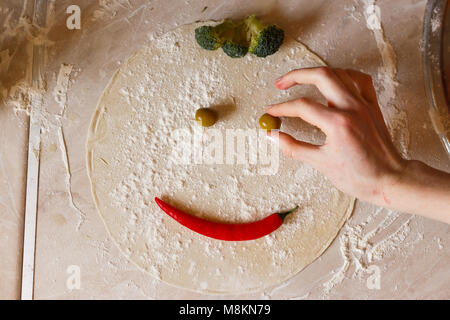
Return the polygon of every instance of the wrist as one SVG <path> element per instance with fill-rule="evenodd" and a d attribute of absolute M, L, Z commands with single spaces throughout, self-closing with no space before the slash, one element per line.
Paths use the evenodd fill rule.
<path fill-rule="evenodd" d="M 416 214 L 445 222 L 450 224 L 450 216 L 448 209 L 450 206 L 450 174 L 434 169 L 419 161 L 413 160 L 405 161 L 405 165 L 403 169 L 397 172 L 387 179 L 382 192 L 382 198 L 380 205 L 386 207 L 406 213 Z"/>
<path fill-rule="evenodd" d="M 418 169 L 414 168 L 418 166 L 418 161 L 401 159 L 396 167 L 390 170 L 383 176 L 380 189 L 381 191 L 381 199 L 376 203 L 382 206 L 396 209 L 395 204 L 396 197 L 400 191 L 404 189 L 407 185 L 411 183 L 414 178 L 413 172 Z"/>

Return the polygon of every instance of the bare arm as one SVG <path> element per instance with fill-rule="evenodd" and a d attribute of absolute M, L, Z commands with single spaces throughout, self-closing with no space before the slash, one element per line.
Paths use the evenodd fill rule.
<path fill-rule="evenodd" d="M 419 161 L 408 161 L 405 169 L 399 176 L 398 180 L 391 183 L 385 186 L 385 191 L 386 199 L 380 205 L 406 212 L 423 216 L 445 222 L 450 224 L 450 174 L 432 168 Z"/>
<path fill-rule="evenodd" d="M 280 90 L 286 90 L 295 85 L 304 84 L 314 84 L 328 101 L 328 106 L 303 98 L 267 107 L 267 112 L 274 116 L 299 117 L 318 127 L 327 135 L 324 145 L 318 146 L 299 141 L 284 133 L 280 133 L 275 141 L 273 132 L 268 134 L 272 141 L 277 142 L 286 156 L 308 163 L 324 174 L 341 190 L 362 200 L 386 207 L 439 220 L 450 224 L 450 174 L 436 170 L 420 162 L 404 160 L 398 153 L 392 142 L 377 101 L 377 96 L 370 76 L 356 71 L 320 67 L 322 68 L 301 69 L 292 71 L 277 80 L 275 84 Z"/>

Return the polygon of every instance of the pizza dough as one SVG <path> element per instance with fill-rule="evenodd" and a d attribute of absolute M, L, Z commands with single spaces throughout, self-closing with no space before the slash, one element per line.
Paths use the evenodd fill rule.
<path fill-rule="evenodd" d="M 181 27 L 153 40 L 124 64 L 112 79 L 100 100 L 92 120 L 87 144 L 88 168 L 94 200 L 111 236 L 125 256 L 143 270 L 172 285 L 205 293 L 241 293 L 260 290 L 292 277 L 324 252 L 353 211 L 354 198 L 340 192 L 323 176 L 307 165 L 283 157 L 276 146 L 267 144 L 257 122 L 266 105 L 303 96 L 317 97 L 317 90 L 308 86 L 299 86 L 287 91 L 279 91 L 272 85 L 275 79 L 286 72 L 296 68 L 324 65 L 323 61 L 300 43 L 288 37 L 278 53 L 263 59 L 250 54 L 240 59 L 231 59 L 220 50 L 212 52 L 199 48 L 193 37 L 196 24 Z M 272 234 L 258 240 L 242 242 L 225 242 L 203 237 L 178 224 L 159 209 L 153 200 L 156 195 L 179 208 L 206 219 L 225 222 L 247 222 L 261 219 L 269 214 L 300 206 L 299 210 L 287 218 L 283 226 Z M 298 119 L 283 119 L 282 130 L 304 140 L 319 143 L 325 138 L 319 130 Z M 212 128 L 200 129 L 193 119 L 196 110 L 203 107 L 216 108 L 220 119 Z M 233 144 L 232 134 L 249 134 L 243 145 Z M 259 150 L 267 150 L 265 159 Z"/>

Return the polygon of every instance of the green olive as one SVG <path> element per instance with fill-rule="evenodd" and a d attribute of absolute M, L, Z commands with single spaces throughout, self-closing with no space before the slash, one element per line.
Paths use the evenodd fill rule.
<path fill-rule="evenodd" d="M 268 130 L 266 131 L 275 130 L 279 130 L 281 126 L 281 119 L 276 117 L 274 117 L 266 113 L 260 117 L 259 122 L 260 125 L 263 130 Z"/>
<path fill-rule="evenodd" d="M 201 108 L 196 111 L 195 118 L 198 124 L 204 127 L 209 127 L 215 124 L 217 120 L 217 114 L 214 110 L 207 108 Z"/>

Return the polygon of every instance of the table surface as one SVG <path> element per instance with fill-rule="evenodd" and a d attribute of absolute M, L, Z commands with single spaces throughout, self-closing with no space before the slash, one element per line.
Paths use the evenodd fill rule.
<path fill-rule="evenodd" d="M 47 88 L 44 97 L 45 126 L 42 135 L 37 235 L 35 299 L 149 299 L 216 298 L 172 287 L 142 272 L 122 256 L 109 236 L 95 208 L 86 171 L 85 142 L 91 116 L 102 92 L 113 74 L 130 55 L 148 42 L 150 37 L 184 24 L 200 20 L 238 18 L 254 13 L 268 17 L 307 45 L 332 66 L 357 69 L 371 74 L 379 91 L 386 90 L 385 63 L 379 49 L 380 39 L 367 27 L 364 13 L 374 0 L 230 1 L 182 1 L 176 0 L 154 1 L 139 0 L 77 1 L 82 13 L 81 30 L 68 30 L 66 26 L 66 9 L 73 1 L 54 0 L 47 36 L 49 48 L 46 71 Z M 219 296 L 232 299 L 320 299 L 324 298 L 351 299 L 423 299 L 450 298 L 450 228 L 445 224 L 380 208 L 358 201 L 353 216 L 327 251 L 317 260 L 289 281 L 254 294 Z M 0 299 L 18 299 L 20 294 L 21 261 L 25 195 L 28 115 L 23 110 L 22 81 L 26 79 L 30 43 L 22 26 L 27 23 L 19 21 L 24 1 L 3 0 L 0 5 L 0 253 Z M 424 91 L 421 42 L 423 17 L 426 1 L 422 0 L 375 1 L 380 8 L 385 42 L 392 44 L 396 57 L 396 96 L 386 97 L 383 107 L 384 114 L 398 113 L 405 116 L 388 120 L 395 134 L 397 128 L 406 128 L 407 156 L 427 163 L 443 170 L 450 171 L 450 162 L 433 129 L 427 114 L 428 107 Z M 55 99 L 58 74 L 62 64 L 73 64 L 65 100 Z M 81 283 L 79 289 L 66 285 L 74 269 L 79 267 Z M 373 286 L 373 276 L 379 274 L 380 286 Z M 67 155 L 69 171 L 64 164 Z"/>

